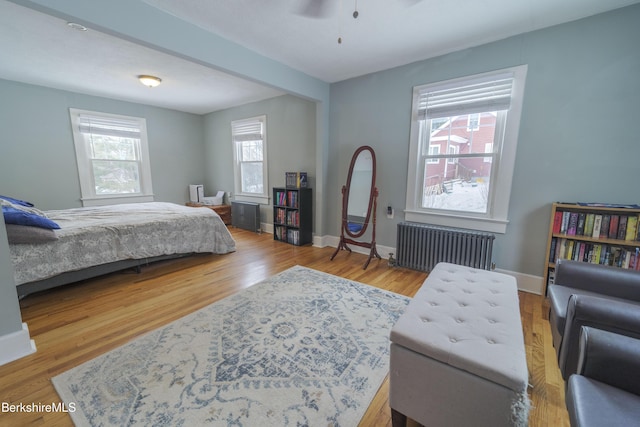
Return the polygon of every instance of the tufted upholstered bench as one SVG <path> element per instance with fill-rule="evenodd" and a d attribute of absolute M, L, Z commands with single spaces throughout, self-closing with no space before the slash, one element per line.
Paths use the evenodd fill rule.
<path fill-rule="evenodd" d="M 428 427 L 479 426 L 526 426 L 528 422 L 529 400 L 527 394 L 528 374 L 516 282 L 513 276 L 440 262 L 431 272 L 403 314 L 391 330 L 390 379 L 389 399 L 394 427 L 404 426 L 408 417 Z"/>

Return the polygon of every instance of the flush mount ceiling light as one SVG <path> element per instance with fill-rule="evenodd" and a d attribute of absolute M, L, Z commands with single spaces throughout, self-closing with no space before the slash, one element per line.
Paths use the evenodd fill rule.
<path fill-rule="evenodd" d="M 140 82 L 144 85 L 152 88 L 157 86 L 161 83 L 161 79 L 157 77 L 148 75 L 139 75 L 138 78 Z"/>
<path fill-rule="evenodd" d="M 67 25 L 69 27 L 76 30 L 83 31 L 87 31 L 87 27 L 86 27 L 83 25 L 73 22 L 68 22 Z"/>

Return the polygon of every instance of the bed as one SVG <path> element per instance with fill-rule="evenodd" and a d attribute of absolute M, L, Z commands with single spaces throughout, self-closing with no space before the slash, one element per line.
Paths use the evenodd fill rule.
<path fill-rule="evenodd" d="M 46 218 L 61 227 L 50 232 L 55 233 L 55 239 L 31 243 L 14 243 L 9 238 L 9 246 L 19 298 L 34 292 L 123 269 L 141 266 L 153 261 L 198 253 L 208 253 L 223 254 L 235 251 L 235 242 L 221 218 L 211 209 L 189 207 L 171 203 L 153 202 L 44 211 Z"/>

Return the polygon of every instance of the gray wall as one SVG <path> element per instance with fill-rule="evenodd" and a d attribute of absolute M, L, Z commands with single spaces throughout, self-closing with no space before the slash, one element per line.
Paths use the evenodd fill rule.
<path fill-rule="evenodd" d="M 640 24 L 640 4 L 608 13 L 401 67 L 333 84 L 330 95 L 330 169 L 327 182 L 327 200 L 339 200 L 341 186 L 345 181 L 351 155 L 359 145 L 371 145 L 376 151 L 378 166 L 378 187 L 380 191 L 378 215 L 378 244 L 395 247 L 396 223 L 404 219 L 401 211 L 405 204 L 412 86 L 528 63 L 528 70 L 507 232 L 496 239 L 494 258 L 498 268 L 539 276 L 543 274 L 544 253 L 549 225 L 550 204 L 554 201 L 590 201 L 620 203 L 639 203 L 640 190 L 636 182 L 640 146 L 636 126 L 640 94 Z M 327 234 L 337 235 L 339 229 L 339 212 L 329 212 Z M 394 220 L 387 220 L 384 209 L 389 202 L 397 209 Z"/>
<path fill-rule="evenodd" d="M 304 171 L 308 173 L 310 186 L 314 188 L 316 173 L 316 149 L 315 145 L 316 123 L 316 103 L 294 96 L 286 95 L 205 115 L 205 152 L 206 166 L 205 189 L 206 195 L 213 195 L 217 190 L 234 191 L 233 148 L 231 141 L 231 121 L 262 115 L 267 115 L 267 153 L 269 172 L 268 182 L 270 187 L 285 185 L 285 171 Z M 261 206 L 261 221 L 270 224 L 273 220 L 273 212 L 269 206 Z"/>
<path fill-rule="evenodd" d="M 69 108 L 74 108 L 141 117 L 146 118 L 153 186 L 156 201 L 183 203 L 188 200 L 188 184 L 201 182 L 204 176 L 205 162 L 203 155 L 203 117 L 181 112 L 19 83 L 0 79 L 0 193 L 24 199 L 35 203 L 39 209 L 59 209 L 81 206 L 79 185 L 72 132 L 70 127 Z"/>

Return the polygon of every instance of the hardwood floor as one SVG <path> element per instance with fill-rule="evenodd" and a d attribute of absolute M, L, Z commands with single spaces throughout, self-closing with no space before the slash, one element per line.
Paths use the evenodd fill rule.
<path fill-rule="evenodd" d="M 258 234 L 231 228 L 237 243 L 237 252 L 225 255 L 200 255 L 149 265 L 140 273 L 122 272 L 29 296 L 21 301 L 22 316 L 38 349 L 36 353 L 0 367 L 0 404 L 52 404 L 60 401 L 50 381 L 52 377 L 163 325 L 295 265 L 305 266 L 409 296 L 413 296 L 426 277 L 426 273 L 388 267 L 386 260 L 373 260 L 367 270 L 362 270 L 365 255 L 342 252 L 329 262 L 333 248 L 297 247 L 273 241 L 270 234 Z M 530 391 L 532 402 L 530 427 L 569 426 L 568 418 L 564 404 L 564 385 L 557 367 L 547 316 L 548 306 L 543 297 L 520 292 L 520 306 L 532 387 Z M 49 425 L 64 426 L 73 424 L 66 413 L 30 412 L 15 413 L 1 412 L 0 426 Z M 388 404 L 388 385 L 385 381 L 359 426 L 392 426 Z"/>

